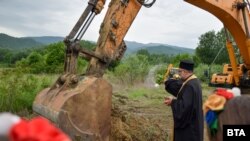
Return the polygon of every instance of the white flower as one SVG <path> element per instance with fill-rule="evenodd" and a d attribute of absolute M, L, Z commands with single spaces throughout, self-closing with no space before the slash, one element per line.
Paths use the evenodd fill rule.
<path fill-rule="evenodd" d="M 241 92 L 239 88 L 238 87 L 234 87 L 232 88 L 232 92 L 235 98 L 236 97 L 241 95 Z"/>
<path fill-rule="evenodd" d="M 20 121 L 20 117 L 19 117 L 16 115 L 10 113 L 4 112 L 5 113 L 0 113 L 0 136 L 7 136 L 12 126 Z"/>

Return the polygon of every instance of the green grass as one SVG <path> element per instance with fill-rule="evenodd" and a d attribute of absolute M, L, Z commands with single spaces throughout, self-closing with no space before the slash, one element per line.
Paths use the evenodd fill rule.
<path fill-rule="evenodd" d="M 171 108 L 163 104 L 164 97 L 169 95 L 165 90 L 163 85 L 161 85 L 157 88 L 148 88 L 141 85 L 143 84 L 139 84 L 131 86 L 122 85 L 116 88 L 116 92 L 114 92 L 112 102 L 118 105 L 121 110 L 118 114 L 124 118 L 126 122 L 125 127 L 129 130 L 125 131 L 135 140 L 153 140 L 157 139 L 165 141 L 169 139 L 169 132 L 171 119 L 172 115 Z M 58 75 L 41 74 L 39 75 L 29 74 L 23 73 L 17 70 L 13 69 L 0 69 L 0 112 L 6 111 L 11 112 L 23 117 L 29 118 L 33 116 L 32 108 L 32 104 L 37 93 L 43 89 L 50 86 L 54 83 L 58 76 Z M 215 88 L 210 88 L 204 83 L 202 84 L 203 90 L 203 96 L 205 97 Z"/>
<path fill-rule="evenodd" d="M 32 104 L 36 95 L 43 89 L 50 86 L 54 83 L 58 76 L 59 75 L 43 74 L 28 74 L 12 68 L 13 69 L 2 68 L 0 71 L 0 112 L 7 111 L 15 113 L 19 113 L 23 111 L 27 111 L 28 113 L 32 113 Z M 141 104 L 147 107 L 154 107 L 158 105 L 162 105 L 164 97 L 170 95 L 164 90 L 164 85 L 160 85 L 160 87 L 156 88 L 148 88 L 141 86 L 127 87 L 123 89 L 119 90 L 119 94 L 128 97 L 128 101 L 142 101 Z M 205 100 L 214 88 L 209 88 L 204 82 L 202 85 L 203 89 L 203 94 Z"/>
<path fill-rule="evenodd" d="M 127 95 L 129 99 L 133 100 L 144 99 L 158 99 L 164 97 L 163 95 L 165 95 L 166 97 L 167 94 L 164 89 L 163 86 L 158 87 L 160 88 L 151 88 L 141 87 L 137 87 L 131 88 L 125 92 L 122 93 L 126 95 Z"/>
<path fill-rule="evenodd" d="M 55 75 L 43 75 L 25 74 L 17 70 L 12 69 L 10 70 L 0 70 L 0 112 L 6 111 L 16 113 L 21 113 L 24 111 L 32 112 L 32 104 L 37 93 L 43 89 L 51 85 L 55 80 L 57 76 Z"/>
<path fill-rule="evenodd" d="M 141 101 L 143 101 L 143 104 L 150 106 L 158 105 L 163 103 L 163 101 L 164 97 L 169 96 L 171 95 L 165 91 L 164 85 L 159 85 L 161 86 L 157 88 L 153 88 L 137 87 L 132 87 L 128 89 L 125 90 L 127 91 L 122 91 L 122 89 L 119 93 L 120 95 L 124 95 L 128 97 L 128 100 Z M 206 100 L 208 96 L 215 88 L 213 87 L 209 87 L 207 83 L 203 83 L 201 84 L 202 86 L 203 100 Z"/>
<path fill-rule="evenodd" d="M 139 89 L 134 89 L 129 91 L 128 96 L 129 99 L 135 100 L 140 99 L 146 97 L 146 95 L 149 93 L 145 90 L 147 89 L 137 88 Z"/>

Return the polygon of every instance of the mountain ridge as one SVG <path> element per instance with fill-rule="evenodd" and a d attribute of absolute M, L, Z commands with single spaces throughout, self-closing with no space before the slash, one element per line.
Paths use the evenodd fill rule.
<path fill-rule="evenodd" d="M 0 33 L 0 48 L 5 48 L 15 50 L 20 50 L 30 48 L 34 48 L 43 46 L 61 41 L 63 41 L 64 37 L 56 36 L 51 36 L 25 37 L 21 37 L 19 38 L 10 36 L 6 34 L 2 33 Z M 194 49 L 165 44 L 159 43 L 147 43 L 147 44 L 134 41 L 125 41 L 127 48 L 126 54 L 131 54 L 135 53 L 139 50 L 141 49 L 145 49 L 151 54 L 172 54 L 189 53 L 193 54 L 194 53 Z"/>
<path fill-rule="evenodd" d="M 39 47 L 43 45 L 43 44 L 36 41 L 30 38 L 19 38 L 10 36 L 6 34 L 0 33 L 0 46 L 1 48 L 5 48 L 13 50 L 18 50 L 24 48 L 28 48 Z"/>

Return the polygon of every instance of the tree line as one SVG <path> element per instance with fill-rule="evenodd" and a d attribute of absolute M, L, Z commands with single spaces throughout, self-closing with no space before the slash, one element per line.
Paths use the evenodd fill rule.
<path fill-rule="evenodd" d="M 143 79 L 143 76 L 146 75 L 148 70 L 150 66 L 160 64 L 167 64 L 171 63 L 177 66 L 179 61 L 179 60 L 188 58 L 194 61 L 197 67 L 201 64 L 210 65 L 214 60 L 214 64 L 219 64 L 230 63 L 227 51 L 225 46 L 226 38 L 224 33 L 224 29 L 217 32 L 213 31 L 209 31 L 203 34 L 199 37 L 199 41 L 195 51 L 195 55 L 187 54 L 168 55 L 162 54 L 151 54 L 145 49 L 138 50 L 136 54 L 127 56 L 120 61 L 112 63 L 108 71 L 113 72 L 115 76 L 119 77 L 124 76 L 119 74 L 131 73 L 130 80 L 122 80 L 125 78 L 121 78 L 122 81 L 137 81 L 135 80 L 131 80 L 135 78 L 139 79 Z M 7 66 L 19 68 L 25 72 L 32 73 L 62 73 L 63 71 L 64 60 L 65 52 L 65 46 L 62 41 L 57 43 L 51 44 L 41 48 L 35 49 L 30 49 L 18 52 L 14 52 L 10 50 L 0 48 L 0 64 L 7 64 Z M 88 62 L 83 59 L 79 58 L 78 61 L 78 72 L 83 72 L 86 67 Z M 82 46 L 92 50 L 96 47 L 95 43 L 87 41 L 81 41 Z M 214 59 L 217 54 L 222 48 L 222 50 L 215 61 Z M 237 53 L 237 48 L 235 45 L 235 49 Z"/>

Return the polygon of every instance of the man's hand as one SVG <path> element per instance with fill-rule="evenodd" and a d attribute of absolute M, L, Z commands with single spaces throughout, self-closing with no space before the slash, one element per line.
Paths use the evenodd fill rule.
<path fill-rule="evenodd" d="M 171 97 L 165 97 L 164 104 L 167 104 L 165 105 L 170 106 L 172 102 L 172 101 L 174 98 L 170 96 Z"/>

